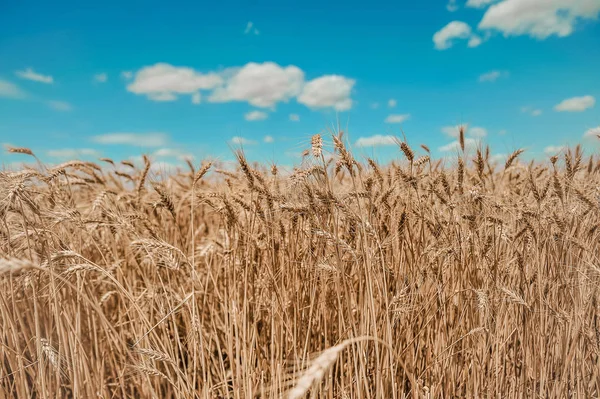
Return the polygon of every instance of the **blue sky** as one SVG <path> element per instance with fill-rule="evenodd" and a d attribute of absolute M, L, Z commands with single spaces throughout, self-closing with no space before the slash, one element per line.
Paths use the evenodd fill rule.
<path fill-rule="evenodd" d="M 291 165 L 308 145 L 312 134 L 325 132 L 340 121 L 357 156 L 366 155 L 385 161 L 399 155 L 389 136 L 404 134 L 411 145 L 427 144 L 437 156 L 454 156 L 456 125 L 468 124 L 469 143 L 488 142 L 498 155 L 525 146 L 531 156 L 542 158 L 568 144 L 585 143 L 587 148 L 597 149 L 594 137 L 600 130 L 600 73 L 600 0 L 523 0 L 375 1 L 283 2 L 277 1 L 212 2 L 104 1 L 92 5 L 85 2 L 32 0 L 0 4 L 0 143 L 30 147 L 47 163 L 60 162 L 73 157 L 89 159 L 105 156 L 122 159 L 146 153 L 165 165 L 180 163 L 183 157 L 232 159 L 231 149 L 242 144 L 250 159 Z M 0 163 L 7 164 L 17 158 L 2 152 Z"/>

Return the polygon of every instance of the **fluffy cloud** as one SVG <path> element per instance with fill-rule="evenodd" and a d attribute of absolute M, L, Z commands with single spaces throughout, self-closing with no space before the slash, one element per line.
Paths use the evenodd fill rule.
<path fill-rule="evenodd" d="M 319 108 L 332 107 L 339 111 L 349 110 L 352 106 L 352 101 L 350 97 L 352 89 L 356 81 L 339 75 L 326 75 L 310 81 L 304 87 L 301 93 L 298 97 L 298 102 L 303 104 L 311 108 Z"/>
<path fill-rule="evenodd" d="M 595 97 L 588 95 L 586 96 L 569 98 L 564 100 L 555 106 L 554 109 L 559 112 L 581 112 L 593 107 L 595 104 Z"/>
<path fill-rule="evenodd" d="M 34 81 L 47 84 L 52 84 L 54 81 L 53 77 L 49 75 L 45 75 L 37 73 L 31 68 L 27 68 L 24 70 L 16 71 L 15 74 L 19 77 L 23 79 Z"/>
<path fill-rule="evenodd" d="M 589 129 L 584 133 L 584 137 L 590 137 L 597 138 L 600 134 L 600 126 L 597 127 Z"/>
<path fill-rule="evenodd" d="M 180 95 L 190 95 L 194 104 L 198 104 L 202 97 L 201 90 L 209 91 L 208 101 L 214 103 L 222 103 L 235 101 L 246 102 L 256 107 L 271 108 L 280 102 L 286 102 L 295 97 L 299 102 L 313 108 L 322 108 L 331 107 L 341 111 L 349 109 L 352 105 L 350 94 L 356 81 L 339 75 L 325 75 L 308 82 L 304 82 L 304 71 L 293 65 L 283 67 L 273 62 L 256 63 L 252 62 L 240 67 L 228 68 L 219 72 L 202 73 L 188 67 L 177 67 L 164 63 L 160 63 L 143 68 L 136 73 L 132 82 L 127 85 L 127 90 L 138 95 L 144 95 L 150 100 L 163 102 L 176 100 Z M 127 79 L 129 72 L 123 72 L 122 76 Z"/>
<path fill-rule="evenodd" d="M 361 137 L 356 141 L 355 146 L 358 147 L 365 147 L 384 146 L 393 145 L 397 143 L 397 139 L 391 135 L 374 135 L 367 137 Z"/>
<path fill-rule="evenodd" d="M 244 116 L 245 120 L 250 121 L 257 121 L 264 120 L 268 118 L 268 114 L 264 112 L 255 110 L 247 113 Z"/>
<path fill-rule="evenodd" d="M 263 140 L 266 143 L 272 143 L 274 142 L 274 138 L 272 136 L 268 135 L 264 137 Z"/>
<path fill-rule="evenodd" d="M 295 66 L 282 67 L 275 63 L 271 62 L 266 62 L 261 64 L 255 63 L 248 63 L 231 76 L 223 86 L 216 88 L 208 100 L 214 102 L 245 101 L 254 106 L 261 107 L 273 107 L 277 102 L 286 101 L 300 93 L 304 79 L 304 72 Z"/>
<path fill-rule="evenodd" d="M 20 99 L 26 97 L 26 93 L 23 91 L 16 85 L 10 82 L 0 79 L 0 97 Z"/>
<path fill-rule="evenodd" d="M 112 145 L 125 145 L 149 147 L 158 147 L 165 146 L 168 141 L 168 135 L 161 133 L 150 132 L 152 133 L 110 133 L 92 137 L 92 141 L 99 144 Z"/>
<path fill-rule="evenodd" d="M 552 35 L 560 37 L 569 36 L 573 31 L 576 23 L 583 19 L 595 19 L 600 12 L 600 2 L 596 0 L 504 0 L 490 7 L 479 24 L 479 29 L 492 29 L 501 31 L 505 36 L 516 35 L 528 35 L 540 39 L 544 39 Z"/>
<path fill-rule="evenodd" d="M 52 100 L 47 102 L 47 105 L 54 110 L 64 112 L 71 111 L 73 108 L 71 104 L 67 102 L 61 101 Z"/>
<path fill-rule="evenodd" d="M 255 141 L 238 136 L 235 136 L 231 138 L 230 143 L 236 145 L 253 145 L 257 143 Z"/>
<path fill-rule="evenodd" d="M 410 118 L 410 114 L 390 114 L 385 120 L 386 123 L 401 123 L 409 119 Z"/>
<path fill-rule="evenodd" d="M 397 105 L 397 101 L 395 99 L 391 99 L 389 100 L 388 101 L 388 107 L 393 108 Z"/>
<path fill-rule="evenodd" d="M 507 76 L 510 74 L 506 71 L 493 70 L 491 71 L 483 74 L 479 76 L 479 82 L 493 82 L 500 78 L 500 77 Z"/>
<path fill-rule="evenodd" d="M 300 121 L 300 116 L 297 114 L 290 114 L 289 116 L 289 120 L 292 121 L 296 122 Z"/>
<path fill-rule="evenodd" d="M 100 154 L 99 152 L 93 149 L 86 148 L 76 149 L 64 148 L 66 149 L 60 149 L 50 150 L 46 152 L 49 157 L 57 158 L 70 159 L 75 159 L 84 156 L 99 156 Z"/>
<path fill-rule="evenodd" d="M 108 78 L 108 75 L 105 73 L 98 73 L 100 74 L 95 74 L 93 78 L 95 82 L 102 83 L 107 82 Z"/>
<path fill-rule="evenodd" d="M 213 89 L 223 83 L 222 77 L 215 73 L 203 74 L 191 68 L 183 67 L 176 67 L 166 63 L 157 63 L 157 64 L 143 68 L 136 73 L 133 82 L 127 86 L 127 90 L 138 95 L 145 95 L 150 99 L 156 101 L 171 101 L 176 99 L 177 95 L 186 94 L 191 95 L 201 90 Z"/>
<path fill-rule="evenodd" d="M 445 26 L 433 35 L 433 40 L 435 48 L 439 50 L 444 50 L 452 47 L 456 39 L 464 40 L 469 39 L 468 46 L 471 47 L 476 47 L 481 44 L 481 40 L 478 36 L 474 35 L 470 26 L 464 22 L 460 21 L 452 21 Z"/>

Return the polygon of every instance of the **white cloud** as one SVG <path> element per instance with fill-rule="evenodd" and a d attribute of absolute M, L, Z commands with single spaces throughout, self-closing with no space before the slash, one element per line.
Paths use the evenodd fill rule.
<path fill-rule="evenodd" d="M 478 8 L 482 8 L 487 6 L 499 0 L 468 0 L 466 4 L 464 4 L 468 7 Z"/>
<path fill-rule="evenodd" d="M 252 34 L 257 35 L 260 33 L 256 27 L 255 27 L 253 22 L 251 21 L 249 21 L 246 26 L 245 31 L 244 29 L 244 34 Z"/>
<path fill-rule="evenodd" d="M 391 114 L 385 119 L 385 123 L 401 123 L 409 119 L 410 118 L 410 114 Z"/>
<path fill-rule="evenodd" d="M 595 103 L 595 98 L 590 95 L 585 96 L 569 98 L 564 100 L 558 104 L 554 107 L 555 111 L 562 112 L 581 112 L 587 109 L 594 107 Z"/>
<path fill-rule="evenodd" d="M 479 76 L 479 82 L 493 82 L 500 78 L 501 77 L 506 77 L 510 74 L 506 71 L 493 70 L 491 71 L 483 74 Z"/>
<path fill-rule="evenodd" d="M 600 135 L 600 126 L 597 127 L 589 129 L 584 133 L 584 137 L 590 137 L 597 138 L 598 135 Z"/>
<path fill-rule="evenodd" d="M 435 48 L 439 50 L 444 50 L 453 46 L 455 39 L 459 39 L 464 40 L 469 39 L 469 47 L 475 47 L 481 44 L 481 39 L 473 35 L 471 27 L 463 21 L 452 21 L 445 26 L 433 35 L 433 40 Z"/>
<path fill-rule="evenodd" d="M 183 67 L 176 67 L 166 63 L 158 63 L 154 65 L 145 67 L 136 72 L 133 82 L 127 86 L 127 90 L 138 95 L 145 95 L 150 99 L 156 101 L 172 101 L 176 99 L 178 95 L 185 94 L 192 95 L 202 89 L 206 90 L 215 88 L 223 82 L 222 77 L 215 73 L 202 74 L 191 68 Z"/>
<path fill-rule="evenodd" d="M 343 111 L 350 109 L 353 103 L 350 97 L 352 89 L 356 81 L 339 75 L 326 75 L 312 80 L 305 85 L 301 93 L 298 97 L 298 102 L 303 104 L 311 108 L 319 108 L 332 107 L 336 110 Z"/>
<path fill-rule="evenodd" d="M 236 145 L 253 145 L 257 143 L 253 140 L 247 139 L 239 136 L 235 136 L 231 138 L 230 143 Z"/>
<path fill-rule="evenodd" d="M 459 133 L 461 126 L 466 132 L 468 129 L 468 125 L 464 124 L 460 125 L 454 126 L 448 126 L 442 127 L 441 131 L 448 136 L 453 138 L 457 138 L 459 137 Z"/>
<path fill-rule="evenodd" d="M 266 143 L 272 143 L 274 142 L 274 138 L 272 136 L 268 135 L 264 137 L 263 140 Z"/>
<path fill-rule="evenodd" d="M 486 12 L 479 25 L 479 29 L 492 29 L 501 31 L 506 36 L 515 35 L 527 35 L 540 39 L 544 39 L 552 35 L 563 37 L 569 36 L 573 31 L 577 21 L 585 19 L 596 19 L 600 11 L 600 1 L 596 0 L 504 0 L 499 3 L 491 6 Z"/>
<path fill-rule="evenodd" d="M 52 84 L 54 81 L 53 77 L 49 75 L 45 75 L 37 73 L 31 68 L 27 68 L 24 70 L 16 71 L 15 74 L 19 77 L 23 79 L 34 81 L 47 84 Z"/>
<path fill-rule="evenodd" d="M 446 7 L 449 12 L 453 12 L 457 11 L 459 7 L 458 6 L 456 3 L 456 0 L 449 0 L 448 5 L 447 3 Z"/>
<path fill-rule="evenodd" d="M 522 113 L 526 113 L 534 117 L 536 117 L 542 115 L 543 111 L 540 109 L 536 109 L 529 106 L 524 106 L 526 107 L 522 107 L 521 110 Z"/>
<path fill-rule="evenodd" d="M 71 104 L 67 102 L 61 101 L 53 100 L 47 102 L 47 105 L 51 108 L 57 111 L 60 111 L 64 112 L 71 111 L 73 108 Z"/>
<path fill-rule="evenodd" d="M 277 102 L 286 101 L 295 96 L 301 91 L 304 79 L 304 72 L 297 67 L 292 65 L 284 68 L 273 62 L 266 62 L 261 64 L 255 63 L 249 63 L 237 70 L 227 81 L 223 86 L 216 88 L 209 98 L 209 102 L 214 102 L 245 101 L 254 106 L 261 107 L 273 107 Z"/>
<path fill-rule="evenodd" d="M 195 104 L 200 104 L 202 99 L 201 94 L 200 92 L 197 92 L 192 95 L 192 103 Z"/>
<path fill-rule="evenodd" d="M 372 108 L 370 109 L 378 109 L 379 107 L 379 103 L 375 102 L 373 103 L 372 103 L 370 107 Z"/>
<path fill-rule="evenodd" d="M 393 108 L 397 105 L 397 101 L 395 99 L 391 99 L 389 100 L 388 101 L 388 107 Z"/>
<path fill-rule="evenodd" d="M 133 72 L 131 71 L 125 71 L 121 72 L 121 77 L 126 80 L 129 80 L 133 78 Z"/>
<path fill-rule="evenodd" d="M 92 141 L 99 144 L 112 145 L 126 145 L 148 147 L 158 147 L 165 146 L 168 141 L 168 135 L 162 133 L 152 132 L 150 133 L 110 133 L 92 137 Z"/>
<path fill-rule="evenodd" d="M 394 136 L 390 135 L 375 135 L 367 137 L 361 137 L 356 141 L 355 146 L 358 147 L 366 147 L 383 146 L 387 146 L 396 144 L 397 140 Z"/>
<path fill-rule="evenodd" d="M 95 74 L 93 78 L 95 82 L 102 83 L 107 82 L 108 78 L 108 75 L 105 73 L 98 73 L 100 74 Z"/>
<path fill-rule="evenodd" d="M 19 99 L 26 97 L 26 93 L 23 91 L 16 85 L 10 82 L 0 79 L 0 97 Z"/>
<path fill-rule="evenodd" d="M 544 152 L 549 155 L 555 155 L 563 151 L 566 147 L 567 146 L 548 146 L 544 148 Z"/>
<path fill-rule="evenodd" d="M 439 148 L 439 151 L 443 152 L 456 151 L 460 150 L 460 142 L 457 140 L 450 143 Z M 466 151 L 476 147 L 477 142 L 475 139 L 471 138 L 467 138 L 464 140 L 465 146 L 465 151 Z"/>
<path fill-rule="evenodd" d="M 82 156 L 98 156 L 101 154 L 96 150 L 87 148 L 75 149 L 66 148 L 64 149 L 47 150 L 47 156 L 57 158 L 73 159 L 78 158 Z"/>
<path fill-rule="evenodd" d="M 244 116 L 245 120 L 250 121 L 257 121 L 264 120 L 268 118 L 268 114 L 264 112 L 256 110 L 246 113 Z"/>
<path fill-rule="evenodd" d="M 292 121 L 296 122 L 300 121 L 300 116 L 297 114 L 290 114 L 289 116 L 289 120 Z"/>

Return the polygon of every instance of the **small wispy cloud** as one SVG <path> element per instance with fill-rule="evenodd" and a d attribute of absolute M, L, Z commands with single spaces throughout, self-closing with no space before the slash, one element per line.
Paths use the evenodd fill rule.
<path fill-rule="evenodd" d="M 125 145 L 147 147 L 158 147 L 165 146 L 168 141 L 168 134 L 156 132 L 146 133 L 120 133 L 110 133 L 99 135 L 92 137 L 92 141 L 99 144 L 110 145 Z"/>
<path fill-rule="evenodd" d="M 272 136 L 268 135 L 264 137 L 263 140 L 266 143 L 272 143 L 274 142 L 274 138 Z"/>
<path fill-rule="evenodd" d="M 566 146 L 562 145 L 564 146 L 548 146 L 544 148 L 544 152 L 548 155 L 555 155 L 559 153 L 560 153 L 566 149 Z"/>
<path fill-rule="evenodd" d="M 365 147 L 386 146 L 393 145 L 397 143 L 395 136 L 389 135 L 372 135 L 374 136 L 361 137 L 356 141 L 355 146 L 358 147 Z"/>
<path fill-rule="evenodd" d="M 370 107 L 372 109 L 378 109 L 379 107 L 379 103 L 375 102 L 371 104 Z"/>
<path fill-rule="evenodd" d="M 494 82 L 500 78 L 503 77 L 507 77 L 509 76 L 509 72 L 507 71 L 493 70 L 491 71 L 483 74 L 479 76 L 478 80 L 482 83 L 485 82 Z"/>
<path fill-rule="evenodd" d="M 434 34 L 433 39 L 435 49 L 440 50 L 445 50 L 451 48 L 457 40 L 468 40 L 468 47 L 478 47 L 482 42 L 481 38 L 473 33 L 471 26 L 464 22 L 460 21 L 452 21 Z"/>
<path fill-rule="evenodd" d="M 202 93 L 198 92 L 192 95 L 192 103 L 195 104 L 200 104 L 202 99 L 201 94 Z"/>
<path fill-rule="evenodd" d="M 133 72 L 131 71 L 122 71 L 121 73 L 121 77 L 126 80 L 129 80 L 133 78 Z"/>
<path fill-rule="evenodd" d="M 63 149 L 59 149 L 49 150 L 46 153 L 49 157 L 65 159 L 75 159 L 84 156 L 98 156 L 101 154 L 97 150 L 86 148 L 75 149 L 73 148 L 67 148 Z"/>
<path fill-rule="evenodd" d="M 182 161 L 186 160 L 193 159 L 193 154 L 178 149 L 170 148 L 161 148 L 153 153 L 154 157 L 167 158 L 175 158 Z"/>
<path fill-rule="evenodd" d="M 599 138 L 600 136 L 600 126 L 597 127 L 589 129 L 584 133 L 583 137 L 588 138 L 588 137 Z"/>
<path fill-rule="evenodd" d="M 487 136 L 487 129 L 480 127 L 474 126 L 472 127 L 467 124 L 460 124 L 462 125 L 450 126 L 441 127 L 441 131 L 446 135 L 453 138 L 459 138 L 460 129 L 462 128 L 464 132 L 465 136 L 476 138 L 481 138 Z"/>
<path fill-rule="evenodd" d="M 52 100 L 47 102 L 47 105 L 54 110 L 62 112 L 67 112 L 72 110 L 73 108 L 71 104 L 64 101 Z"/>
<path fill-rule="evenodd" d="M 444 152 L 457 151 L 461 149 L 460 144 L 461 143 L 457 140 L 454 141 L 446 145 L 439 147 L 439 151 Z M 464 140 L 465 146 L 465 150 L 469 150 L 476 147 L 477 142 L 475 139 L 471 138 L 467 138 Z"/>
<path fill-rule="evenodd" d="M 456 3 L 456 0 L 449 0 L 446 6 L 446 8 L 449 12 L 453 12 L 457 11 L 459 7 L 458 6 Z"/>
<path fill-rule="evenodd" d="M 231 138 L 229 142 L 232 144 L 237 145 L 253 145 L 257 143 L 253 140 L 247 139 L 243 137 L 237 136 L 235 136 Z"/>
<path fill-rule="evenodd" d="M 255 110 L 247 113 L 244 116 L 245 120 L 250 121 L 257 121 L 264 120 L 268 118 L 268 114 L 262 111 Z"/>
<path fill-rule="evenodd" d="M 595 98 L 590 95 L 579 97 L 574 97 L 564 100 L 555 106 L 554 109 L 559 112 L 582 112 L 590 108 L 594 107 L 595 103 Z"/>
<path fill-rule="evenodd" d="M 396 123 L 401 123 L 409 119 L 410 119 L 410 114 L 391 114 L 385 119 L 385 123 L 391 123 L 389 124 Z"/>
<path fill-rule="evenodd" d="M 300 121 L 300 116 L 297 114 L 290 114 L 289 116 L 289 120 L 292 121 L 296 122 Z"/>
<path fill-rule="evenodd" d="M 23 79 L 48 84 L 52 84 L 54 81 L 53 77 L 49 75 L 44 75 L 36 72 L 31 68 L 27 68 L 23 70 L 19 70 L 15 72 L 16 76 Z"/>
<path fill-rule="evenodd" d="M 20 88 L 16 85 L 8 81 L 0 79 L 0 97 L 18 99 L 22 99 L 27 96 L 25 92 Z"/>
<path fill-rule="evenodd" d="M 388 106 L 389 108 L 393 108 L 396 107 L 397 103 L 397 102 L 394 98 L 388 100 Z"/>
<path fill-rule="evenodd" d="M 534 117 L 536 117 L 542 115 L 543 111 L 541 109 L 537 109 L 530 106 L 523 106 L 525 107 L 521 107 L 521 112 L 524 113 L 528 114 Z"/>
<path fill-rule="evenodd" d="M 98 83 L 103 83 L 107 82 L 108 79 L 108 75 L 105 73 L 94 74 L 93 80 Z"/>
<path fill-rule="evenodd" d="M 246 26 L 245 31 L 244 29 L 244 34 L 250 34 L 259 35 L 259 30 L 257 29 L 252 21 L 249 21 Z"/>

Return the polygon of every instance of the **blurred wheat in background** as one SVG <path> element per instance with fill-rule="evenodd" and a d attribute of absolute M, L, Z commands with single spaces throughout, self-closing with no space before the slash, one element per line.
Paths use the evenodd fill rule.
<path fill-rule="evenodd" d="M 523 162 L 520 149 L 498 164 L 491 160 L 489 147 L 468 152 L 461 133 L 456 159 L 433 160 L 426 145 L 417 150 L 399 139 L 398 160 L 388 165 L 353 157 L 341 132 L 326 136 L 314 135 L 301 167 L 285 175 L 275 166 L 249 164 L 242 151 L 236 151 L 238 167 L 225 169 L 206 162 L 168 176 L 157 176 L 148 157 L 142 166 L 102 158 L 99 163 L 73 161 L 50 167 L 37 162 L 32 167 L 0 173 L 0 396 L 24 398 L 259 398 L 596 397 L 600 394 L 599 377 L 600 328 L 598 324 L 600 160 L 576 147 L 551 158 L 549 162 Z M 35 156 L 28 148 L 11 148 L 12 152 Z"/>

